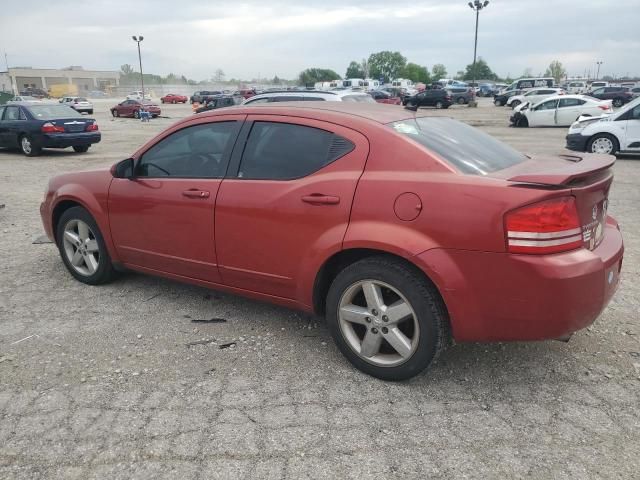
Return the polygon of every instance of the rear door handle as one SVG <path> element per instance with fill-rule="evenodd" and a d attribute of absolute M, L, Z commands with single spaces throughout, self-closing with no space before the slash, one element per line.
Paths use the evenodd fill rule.
<path fill-rule="evenodd" d="M 182 192 L 182 195 L 188 198 L 200 198 L 204 199 L 209 198 L 210 194 L 210 192 L 201 190 L 194 189 L 190 189 Z"/>
<path fill-rule="evenodd" d="M 339 204 L 340 198 L 337 196 L 318 194 L 313 194 L 311 195 L 306 195 L 301 198 L 303 202 L 312 204 L 317 205 L 332 205 Z"/>

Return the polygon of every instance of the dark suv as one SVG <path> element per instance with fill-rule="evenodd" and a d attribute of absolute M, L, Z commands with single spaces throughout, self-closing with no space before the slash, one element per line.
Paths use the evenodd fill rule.
<path fill-rule="evenodd" d="M 429 106 L 437 108 L 449 108 L 453 103 L 453 98 L 448 90 L 440 89 L 433 89 L 429 90 L 426 90 L 415 95 L 404 99 L 403 103 L 408 109 L 416 110 L 420 107 L 425 107 Z"/>
<path fill-rule="evenodd" d="M 612 105 L 617 108 L 627 103 L 633 99 L 633 94 L 629 87 L 617 87 L 601 87 L 589 93 L 590 96 L 601 100 L 612 100 Z"/>
<path fill-rule="evenodd" d="M 454 103 L 463 104 L 468 104 L 472 99 L 472 93 L 470 88 L 462 87 L 447 87 L 446 89 L 451 93 L 452 99 Z"/>
<path fill-rule="evenodd" d="M 196 91 L 190 98 L 190 104 L 197 103 L 205 103 L 223 94 L 223 92 L 219 91 Z"/>

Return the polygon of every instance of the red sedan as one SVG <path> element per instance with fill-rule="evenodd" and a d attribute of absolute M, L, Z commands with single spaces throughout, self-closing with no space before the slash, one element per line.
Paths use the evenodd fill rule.
<path fill-rule="evenodd" d="M 139 118 L 140 116 L 140 110 L 144 109 L 150 113 L 154 118 L 161 114 L 161 110 L 157 105 L 146 102 L 144 104 L 138 100 L 124 100 L 124 101 L 114 106 L 110 110 L 113 117 L 123 117 L 121 116 Z"/>
<path fill-rule="evenodd" d="M 187 100 L 188 102 L 188 97 L 181 95 L 179 95 L 170 93 L 160 98 L 163 104 L 166 103 L 170 103 L 174 104 L 178 103 L 182 103 L 186 104 Z"/>
<path fill-rule="evenodd" d="M 378 103 L 387 104 L 398 105 L 402 104 L 401 98 L 392 96 L 391 94 L 385 91 L 379 90 L 374 90 L 369 92 L 370 96 Z"/>
<path fill-rule="evenodd" d="M 448 118 L 430 117 L 381 105 L 343 102 L 313 102 L 313 107 L 269 104 L 209 111 L 178 122 L 109 170 L 67 173 L 51 179 L 40 213 L 48 236 L 57 243 L 65 267 L 79 281 L 94 285 L 111 281 L 119 271 L 134 270 L 235 293 L 323 315 L 340 350 L 358 369 L 380 378 L 394 380 L 410 378 L 426 368 L 449 341 L 507 341 L 564 338 L 594 322 L 617 289 L 623 254 L 623 240 L 617 224 L 607 211 L 614 156 L 583 154 L 579 157 L 530 158 L 470 126 Z"/>

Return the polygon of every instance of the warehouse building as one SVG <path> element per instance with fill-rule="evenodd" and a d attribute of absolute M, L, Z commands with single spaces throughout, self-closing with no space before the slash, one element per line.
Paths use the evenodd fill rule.
<path fill-rule="evenodd" d="M 106 71 L 86 70 L 79 66 L 72 66 L 62 69 L 48 69 L 28 67 L 10 67 L 6 72 L 0 72 L 0 86 L 4 89 L 18 92 L 30 88 L 37 88 L 45 90 L 54 85 L 65 84 L 73 84 L 77 86 L 79 92 L 87 92 L 93 90 L 104 90 L 119 85 L 120 72 L 116 71 Z"/>

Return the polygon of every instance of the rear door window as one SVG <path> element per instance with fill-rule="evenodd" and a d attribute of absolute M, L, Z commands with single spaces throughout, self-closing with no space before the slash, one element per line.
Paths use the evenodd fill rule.
<path fill-rule="evenodd" d="M 476 175 L 485 175 L 523 162 L 528 158 L 521 153 L 483 132 L 464 123 L 445 117 L 419 117 L 395 122 L 390 125 L 395 131 L 410 138 L 426 147 L 462 173 Z"/>
<path fill-rule="evenodd" d="M 569 107 L 582 105 L 587 102 L 586 101 L 581 99 L 573 98 L 564 98 L 559 100 L 558 108 Z"/>
<path fill-rule="evenodd" d="M 350 141 L 328 131 L 306 126 L 286 123 L 268 122 L 257 121 L 253 125 L 243 153 L 237 178 L 269 180 L 290 180 L 305 177 L 317 171 L 352 151 L 355 147 Z"/>

